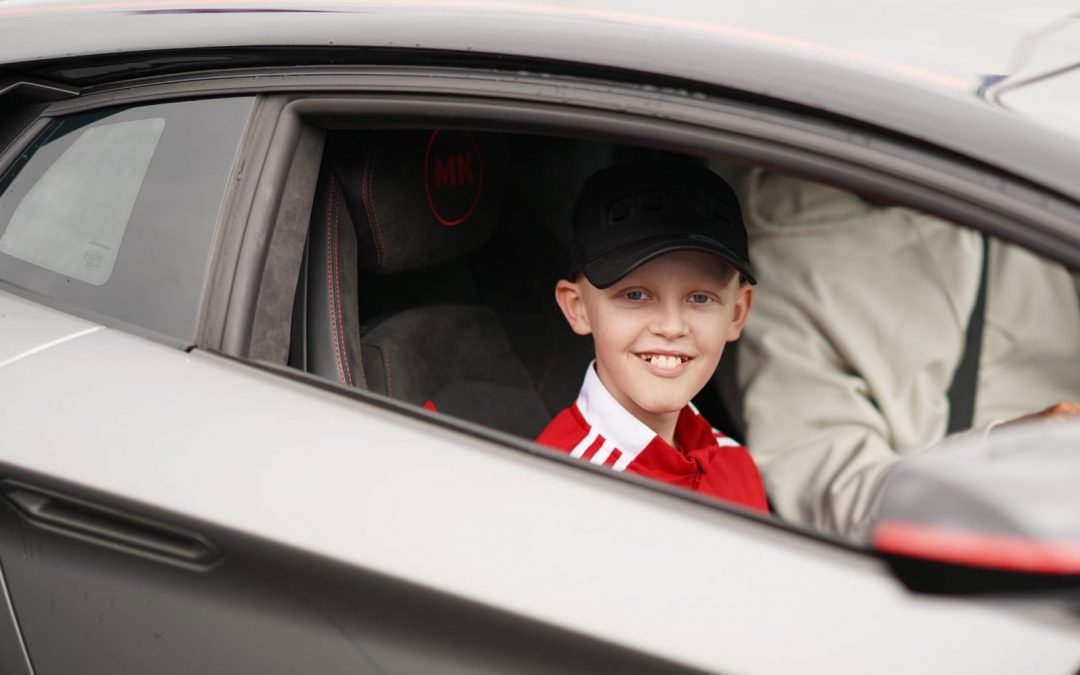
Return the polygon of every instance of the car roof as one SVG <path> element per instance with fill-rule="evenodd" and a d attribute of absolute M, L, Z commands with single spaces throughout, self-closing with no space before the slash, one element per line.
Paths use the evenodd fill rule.
<path fill-rule="evenodd" d="M 0 63 L 126 51 L 143 46 L 166 49 L 243 45 L 343 45 L 464 50 L 537 57 L 560 57 L 559 52 L 580 53 L 584 62 L 662 73 L 681 60 L 680 53 L 694 50 L 685 40 L 736 43 L 748 50 L 772 51 L 919 82 L 924 86 L 969 91 L 991 78 L 1016 69 L 1049 28 L 1078 12 L 1074 2 L 1052 0 L 1035 3 L 915 0 L 901 3 L 890 0 L 831 0 L 808 7 L 791 0 L 760 0 L 753 2 L 594 0 L 573 3 L 526 0 L 5 0 L 0 6 L 4 34 Z M 678 72 L 693 72 L 706 82 L 720 77 L 729 64 L 713 62 L 707 70 L 679 68 Z M 413 36 L 382 30 L 387 17 L 402 17 Z M 117 30 L 86 30 L 86 18 L 107 19 Z M 503 30 L 485 30 L 473 20 L 495 19 Z M 505 39 L 523 29 L 534 34 L 532 40 Z M 601 34 L 614 35 L 612 40 L 584 39 Z M 178 30 L 181 16 L 195 17 Z M 138 32 L 121 32 L 121 26 L 138 28 Z"/>
<path fill-rule="evenodd" d="M 1064 41 L 1078 46 L 1045 51 L 1038 48 L 1047 36 L 1077 25 L 1075 4 L 1065 0 L 1019 3 L 1009 0 L 908 0 L 835 0 L 809 5 L 791 0 L 722 1 L 584 0 L 166 0 L 0 0 L 0 71 L 29 71 L 55 60 L 193 49 L 363 48 L 386 51 L 428 54 L 434 61 L 447 52 L 595 67 L 723 88 L 793 103 L 875 125 L 967 154 L 1079 199 L 1071 178 L 1080 168 L 1062 152 L 1061 129 L 1032 130 L 983 95 L 987 88 L 1012 75 L 1053 72 L 1080 62 L 1080 40 Z M 1068 144 L 1080 141 L 1080 128 Z"/>

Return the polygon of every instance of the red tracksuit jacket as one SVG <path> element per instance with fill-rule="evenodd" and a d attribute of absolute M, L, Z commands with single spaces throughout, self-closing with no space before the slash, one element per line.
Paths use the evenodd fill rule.
<path fill-rule="evenodd" d="M 756 466 L 745 447 L 714 429 L 691 403 L 680 412 L 675 431 L 675 441 L 682 451 L 670 445 L 618 403 L 605 387 L 590 363 L 583 385 L 576 402 L 553 419 L 537 439 L 539 443 L 595 464 L 660 480 L 766 513 L 768 508 L 761 478 Z"/>

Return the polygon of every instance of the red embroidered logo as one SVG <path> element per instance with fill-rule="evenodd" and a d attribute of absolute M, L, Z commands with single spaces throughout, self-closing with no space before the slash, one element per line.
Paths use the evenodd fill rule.
<path fill-rule="evenodd" d="M 473 152 L 451 155 L 445 161 L 436 157 L 433 161 L 435 178 L 433 187 L 438 190 L 444 187 L 461 187 L 468 183 L 474 183 L 475 179 L 472 169 Z"/>
<path fill-rule="evenodd" d="M 473 214 L 479 203 L 483 188 L 483 164 L 480 148 L 471 132 L 435 130 L 430 136 L 425 154 L 424 169 L 425 191 L 429 207 L 436 220 L 446 226 L 451 227 L 461 224 Z"/>

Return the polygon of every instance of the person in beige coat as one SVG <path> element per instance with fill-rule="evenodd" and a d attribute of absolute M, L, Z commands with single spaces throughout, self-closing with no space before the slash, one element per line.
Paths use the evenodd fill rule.
<path fill-rule="evenodd" d="M 841 190 L 769 172 L 750 173 L 744 204 L 752 254 L 759 278 L 755 309 L 746 325 L 736 361 L 736 390 L 725 397 L 745 426 L 746 443 L 761 468 L 772 506 L 780 517 L 823 531 L 858 539 L 868 536 L 880 487 L 890 468 L 905 456 L 929 449 L 944 438 L 950 409 L 947 392 L 965 348 L 965 335 L 977 294 L 983 258 L 983 240 L 980 234 L 910 210 L 878 205 Z M 1014 246 L 991 240 L 988 253 L 985 320 L 973 415 L 974 432 L 1038 411 L 1050 416 L 1076 412 L 1070 404 L 1042 410 L 1059 402 L 1080 399 L 1080 308 L 1075 281 L 1066 270 Z"/>

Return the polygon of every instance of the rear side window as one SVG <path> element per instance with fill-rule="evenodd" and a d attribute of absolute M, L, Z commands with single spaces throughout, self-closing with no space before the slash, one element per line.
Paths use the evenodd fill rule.
<path fill-rule="evenodd" d="M 19 201 L 0 240 L 0 252 L 90 284 L 101 285 L 108 281 L 135 202 L 165 125 L 165 119 L 158 117 L 95 126 L 84 130 Z"/>
<path fill-rule="evenodd" d="M 222 202 L 253 98 L 230 98 L 170 103 L 86 114 L 61 119 L 52 124 L 0 181 L 0 280 L 68 304 L 186 341 L 194 337 L 201 294 Z"/>

